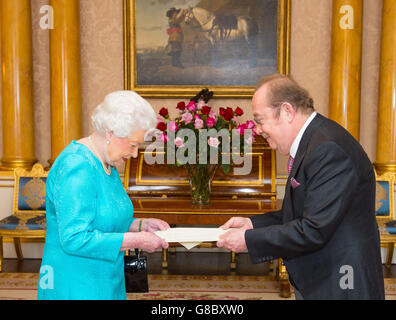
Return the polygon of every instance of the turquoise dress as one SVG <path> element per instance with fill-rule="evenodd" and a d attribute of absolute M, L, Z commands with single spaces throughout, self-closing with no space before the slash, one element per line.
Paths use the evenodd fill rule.
<path fill-rule="evenodd" d="M 124 272 L 124 252 L 120 251 L 124 233 L 128 232 L 133 220 L 133 206 L 123 187 L 117 170 L 112 168 L 110 176 L 106 174 L 100 162 L 86 146 L 73 141 L 62 152 L 55 161 L 50 171 L 47 179 L 46 208 L 47 227 L 45 244 L 38 286 L 38 299 L 85 299 L 105 300 L 112 299 L 126 299 Z"/>

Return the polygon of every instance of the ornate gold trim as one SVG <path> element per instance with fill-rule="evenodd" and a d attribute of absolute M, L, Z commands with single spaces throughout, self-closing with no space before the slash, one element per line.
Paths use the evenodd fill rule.
<path fill-rule="evenodd" d="M 44 243 L 45 241 L 45 237 L 41 238 L 33 237 L 35 238 L 21 238 L 20 242 L 23 243 Z M 14 241 L 12 237 L 4 237 L 3 239 L 3 243 L 14 243 Z"/>
<path fill-rule="evenodd" d="M 379 174 L 392 173 L 396 173 L 396 164 L 383 163 L 379 163 L 375 162 L 374 165 L 375 168 L 377 173 Z"/>
<path fill-rule="evenodd" d="M 43 166 L 40 164 L 35 164 L 31 170 L 31 171 L 25 170 L 27 169 L 19 168 L 15 169 L 14 173 L 15 181 L 13 200 L 13 214 L 17 214 L 30 216 L 34 216 L 38 214 L 45 214 L 45 211 L 39 210 L 32 210 L 28 212 L 27 212 L 23 210 L 22 211 L 18 210 L 19 187 L 19 182 L 21 177 L 47 177 L 48 175 L 48 171 L 45 171 Z"/>
<path fill-rule="evenodd" d="M 227 197 L 232 196 L 237 196 L 237 198 L 232 198 L 235 199 L 242 199 L 240 198 L 246 199 L 253 198 L 253 196 L 276 196 L 277 192 L 257 193 L 249 193 L 248 196 L 240 193 L 232 192 L 231 193 L 227 193 Z M 138 191 L 139 195 L 159 195 L 165 193 L 162 191 L 146 191 L 148 192 L 142 191 Z M 181 191 L 177 192 L 167 191 L 165 195 L 163 195 L 163 198 L 167 198 L 168 195 L 183 196 L 187 195 L 186 194 L 186 193 Z M 133 191 L 127 190 L 127 194 L 132 195 Z M 213 192 L 214 195 L 217 192 Z"/>
<path fill-rule="evenodd" d="M 4 168 L 0 168 L 0 177 L 11 178 L 10 180 L 13 180 L 14 174 L 14 170 L 10 170 L 8 167 L 8 169 Z M 2 169 L 7 169 L 5 170 Z"/>
<path fill-rule="evenodd" d="M 25 238 L 45 238 L 46 234 L 46 231 L 44 230 L 22 230 L 24 231 L 18 230 L 0 230 L 0 236 L 3 237 L 7 237 L 18 238 L 16 237 Z"/>
<path fill-rule="evenodd" d="M 157 210 L 153 209 L 154 210 L 139 210 L 134 212 L 137 214 L 162 214 L 166 215 L 170 214 L 187 215 L 231 215 L 235 214 L 228 211 L 224 211 L 224 212 L 220 211 L 212 212 L 208 212 L 203 210 L 197 211 L 167 211 L 161 212 Z M 243 211 L 238 211 L 237 216 L 243 215 L 247 215 L 251 217 L 252 213 L 251 211 L 247 212 Z M 197 206 L 197 208 L 202 208 L 202 206 Z M 258 207 L 257 211 L 262 209 Z"/>
<path fill-rule="evenodd" d="M 147 180 L 141 180 L 142 174 L 143 163 L 144 157 L 142 156 L 139 160 L 139 164 L 138 169 L 136 172 L 136 185 L 151 185 L 154 183 L 161 185 L 185 185 L 189 184 L 189 180 L 157 180 L 153 179 Z M 259 164 L 258 181 L 250 181 L 252 180 L 246 181 L 241 180 L 235 181 L 219 181 L 213 180 L 212 185 L 222 186 L 237 185 L 261 185 L 264 183 L 263 176 L 263 171 L 262 162 L 263 158 L 262 154 L 258 153 L 252 153 L 252 155 L 257 155 L 259 159 L 258 160 Z M 128 185 L 126 184 L 126 189 L 128 189 Z"/>
<path fill-rule="evenodd" d="M 271 181 L 272 179 L 271 186 L 271 191 L 277 193 L 276 188 L 276 154 L 275 150 L 272 150 L 271 153 Z"/>
<path fill-rule="evenodd" d="M 124 84 L 125 90 L 134 90 L 144 97 L 157 98 L 177 98 L 194 96 L 203 86 L 138 86 L 136 83 L 136 59 L 135 55 L 136 47 L 134 36 L 136 30 L 135 25 L 136 0 L 123 0 L 124 51 Z M 278 64 L 277 68 L 279 73 L 289 74 L 290 56 L 290 28 L 291 6 L 291 0 L 278 0 L 277 60 Z M 254 87 L 248 86 L 210 86 L 210 90 L 215 92 L 214 98 L 252 98 L 254 91 Z"/>
<path fill-rule="evenodd" d="M 281 175 L 279 175 L 275 178 L 280 179 L 282 179 L 287 180 L 288 178 L 288 176 L 284 175 L 285 176 Z"/>
<path fill-rule="evenodd" d="M 22 219 L 22 221 L 38 215 L 45 215 L 45 210 L 32 210 L 27 212 L 22 210 L 18 210 L 19 184 L 20 177 L 47 177 L 48 173 L 41 164 L 35 164 L 30 171 L 23 168 L 18 168 L 14 170 L 14 184 L 13 205 L 12 214 L 17 216 Z M 23 228 L 23 222 L 21 228 L 23 229 L 7 230 L 0 230 L 0 237 L 23 238 L 45 238 L 46 230 L 27 230 Z"/>
<path fill-rule="evenodd" d="M 387 216 L 376 216 L 377 220 L 379 224 L 382 224 L 388 221 L 393 220 L 395 219 L 394 204 L 395 185 L 396 177 L 395 173 L 391 172 L 387 172 L 387 173 L 381 175 L 377 175 L 377 172 L 375 172 L 376 179 L 376 183 L 378 181 L 384 181 L 389 183 L 389 215 Z"/>
<path fill-rule="evenodd" d="M 1 159 L 1 162 L 0 171 L 11 172 L 15 169 L 18 168 L 30 169 L 37 161 L 37 159 L 33 158 L 31 159 L 22 159 L 24 160 L 18 159 Z"/>

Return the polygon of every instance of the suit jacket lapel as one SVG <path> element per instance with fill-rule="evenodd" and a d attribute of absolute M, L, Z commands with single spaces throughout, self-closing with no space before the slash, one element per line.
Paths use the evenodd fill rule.
<path fill-rule="evenodd" d="M 319 114 L 317 114 L 310 124 L 309 124 L 304 133 L 300 142 L 293 164 L 291 172 L 289 176 L 288 182 L 290 182 L 290 178 L 294 177 L 306 153 L 308 145 L 310 141 L 313 134 L 323 121 L 325 118 Z"/>
<path fill-rule="evenodd" d="M 318 113 L 306 129 L 303 135 L 298 148 L 295 159 L 294 158 L 292 169 L 287 181 L 284 198 L 283 205 L 282 203 L 283 218 L 284 222 L 288 221 L 294 217 L 293 210 L 293 206 L 290 200 L 291 194 L 291 183 L 290 181 L 292 177 L 294 177 L 303 160 L 306 153 L 309 142 L 313 134 L 323 121 L 325 118 Z"/>

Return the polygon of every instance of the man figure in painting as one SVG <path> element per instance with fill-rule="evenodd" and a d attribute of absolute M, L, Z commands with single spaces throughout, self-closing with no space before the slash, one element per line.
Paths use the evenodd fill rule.
<path fill-rule="evenodd" d="M 247 249 L 254 264 L 282 257 L 290 276 L 290 282 L 295 287 L 296 299 L 384 299 L 384 283 L 380 251 L 379 233 L 375 215 L 375 177 L 373 167 L 363 148 L 343 127 L 315 112 L 313 101 L 308 92 L 302 88 L 290 77 L 282 75 L 264 77 L 258 84 L 252 102 L 254 118 L 257 124 L 256 131 L 268 141 L 270 147 L 281 154 L 290 156 L 288 166 L 289 176 L 281 210 L 249 218 L 233 217 L 222 228 L 237 228 L 220 237 L 218 245 L 238 253 Z"/>
<path fill-rule="evenodd" d="M 167 29 L 167 33 L 169 36 L 168 44 L 171 50 L 169 54 L 172 58 L 172 65 L 180 68 L 184 68 L 181 62 L 181 56 L 183 48 L 182 48 L 184 37 L 182 29 L 180 24 L 184 19 L 187 12 L 185 8 L 179 16 L 178 15 L 182 9 L 177 9 L 173 7 L 167 11 L 166 15 L 169 20 L 169 28 Z"/>

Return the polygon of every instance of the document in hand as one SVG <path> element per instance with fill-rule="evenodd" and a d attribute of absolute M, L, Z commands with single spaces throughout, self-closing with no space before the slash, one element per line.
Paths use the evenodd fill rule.
<path fill-rule="evenodd" d="M 156 231 L 155 234 L 169 243 L 173 242 L 177 242 L 183 245 L 188 250 L 198 245 L 202 242 L 218 241 L 220 236 L 232 229 L 225 230 L 218 228 L 170 228 L 164 231 Z"/>

